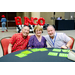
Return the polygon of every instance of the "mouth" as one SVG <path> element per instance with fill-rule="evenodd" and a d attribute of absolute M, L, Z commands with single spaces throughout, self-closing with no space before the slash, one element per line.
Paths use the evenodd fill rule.
<path fill-rule="evenodd" d="M 28 35 L 28 33 L 23 33 L 24 36 Z"/>
<path fill-rule="evenodd" d="M 53 36 L 53 34 L 50 34 L 50 36 Z"/>
<path fill-rule="evenodd" d="M 37 35 L 42 35 L 38 33 Z"/>

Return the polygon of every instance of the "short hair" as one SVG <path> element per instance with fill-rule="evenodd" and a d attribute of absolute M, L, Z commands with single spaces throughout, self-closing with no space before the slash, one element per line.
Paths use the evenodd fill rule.
<path fill-rule="evenodd" d="M 30 30 L 29 26 L 24 25 L 21 29 L 25 28 L 23 27 L 28 27 Z"/>
<path fill-rule="evenodd" d="M 36 29 L 38 29 L 42 31 L 43 31 L 43 28 L 39 25 L 38 25 L 34 27 L 34 31 L 35 33 Z"/>
<path fill-rule="evenodd" d="M 46 28 L 51 27 L 53 27 L 55 29 L 54 25 L 50 25 Z"/>

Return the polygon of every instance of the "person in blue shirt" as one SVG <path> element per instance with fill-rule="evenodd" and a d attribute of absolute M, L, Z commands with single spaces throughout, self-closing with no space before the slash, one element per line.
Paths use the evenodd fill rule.
<path fill-rule="evenodd" d="M 1 22 L 2 28 L 2 32 L 4 32 L 4 28 L 7 32 L 7 28 L 5 27 L 6 23 L 7 19 L 6 21 L 5 15 L 0 16 L 2 17 L 1 20 L 2 24 Z"/>
<path fill-rule="evenodd" d="M 57 20 L 62 20 L 62 17 L 58 17 Z"/>

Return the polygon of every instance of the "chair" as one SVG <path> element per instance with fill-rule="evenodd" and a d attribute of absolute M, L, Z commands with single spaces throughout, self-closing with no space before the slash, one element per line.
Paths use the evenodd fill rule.
<path fill-rule="evenodd" d="M 9 54 L 8 53 L 8 49 L 9 41 L 11 37 L 4 37 L 6 38 L 2 38 L 0 42 L 1 42 L 1 46 L 3 51 L 3 55 Z"/>
<path fill-rule="evenodd" d="M 70 47 L 70 49 L 72 49 L 74 44 L 74 38 L 73 37 L 69 37 L 73 40 L 73 42 Z"/>

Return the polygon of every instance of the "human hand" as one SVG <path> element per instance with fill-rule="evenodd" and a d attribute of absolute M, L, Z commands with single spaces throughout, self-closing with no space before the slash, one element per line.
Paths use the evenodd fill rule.
<path fill-rule="evenodd" d="M 63 49 L 67 49 L 67 47 L 65 46 L 60 47 Z"/>

